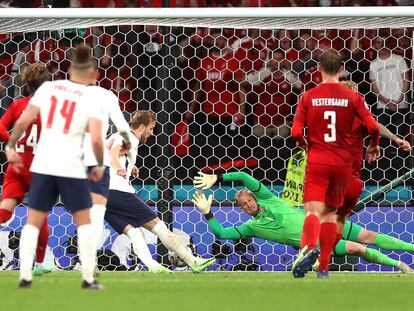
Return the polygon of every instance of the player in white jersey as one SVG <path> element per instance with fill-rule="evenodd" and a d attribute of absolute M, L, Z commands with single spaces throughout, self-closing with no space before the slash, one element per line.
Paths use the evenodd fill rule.
<path fill-rule="evenodd" d="M 109 120 L 110 118 L 123 138 L 122 145 L 130 149 L 129 126 L 121 112 L 118 100 L 114 93 L 101 87 L 93 85 L 88 87 L 88 93 L 91 98 L 99 99 L 100 100 L 93 103 L 99 106 L 102 111 L 102 137 L 105 141 L 109 126 Z M 104 175 L 101 181 L 97 182 L 90 182 L 92 196 L 91 221 L 94 228 L 94 232 L 96 236 L 95 247 L 96 249 L 103 233 L 104 225 L 104 218 L 109 190 L 109 182 L 110 176 L 109 169 L 110 165 L 109 152 L 107 148 L 104 148 L 104 164 L 105 168 Z M 90 173 L 97 164 L 96 158 L 92 149 L 91 140 L 91 136 L 88 132 L 85 137 L 84 146 L 84 162 Z M 96 84 L 96 77 L 94 77 L 90 84 Z"/>
<path fill-rule="evenodd" d="M 70 73 L 71 80 L 61 80 L 50 82 L 46 82 L 39 87 L 30 101 L 26 110 L 16 123 L 6 148 L 9 162 L 17 166 L 21 166 L 21 160 L 15 149 L 16 142 L 29 124 L 40 114 L 42 121 L 41 136 L 37 146 L 36 153 L 30 169 L 33 174 L 31 187 L 29 193 L 29 206 L 27 222 L 22 231 L 20 245 L 20 288 L 28 288 L 32 286 L 32 264 L 40 228 L 47 214 L 56 203 L 60 194 L 66 209 L 72 213 L 74 220 L 77 225 L 79 253 L 82 264 L 82 288 L 93 289 L 102 289 L 101 285 L 96 282 L 94 275 L 96 256 L 93 231 L 90 219 L 90 209 L 92 205 L 89 184 L 87 179 L 86 168 L 83 162 L 83 142 L 85 133 L 88 127 L 91 134 L 91 142 L 98 164 L 90 174 L 89 178 L 99 182 L 103 175 L 103 156 L 104 144 L 101 132 L 101 109 L 96 105 L 90 104 L 94 101 L 87 94 L 87 86 L 92 76 L 97 74 L 95 64 L 92 59 L 90 49 L 80 45 L 74 50 Z"/>
<path fill-rule="evenodd" d="M 130 237 L 133 247 L 135 253 L 150 270 L 156 272 L 171 272 L 164 268 L 152 258 L 144 239 L 143 233 L 140 227 L 143 227 L 155 234 L 164 245 L 168 249 L 173 252 L 185 262 L 186 262 L 193 272 L 199 272 L 214 264 L 215 260 L 214 258 L 205 259 L 200 257 L 194 257 L 182 242 L 180 238 L 168 229 L 164 222 L 160 220 L 147 204 L 135 195 L 135 190 L 132 186 L 129 180 L 131 176 L 137 177 L 138 171 L 135 165 L 135 160 L 131 162 L 131 159 L 136 159 L 139 144 L 145 143 L 149 137 L 153 136 L 153 131 L 156 124 L 156 118 L 155 114 L 149 111 L 139 111 L 134 114 L 130 123 L 132 135 L 131 136 L 131 157 L 126 157 L 124 148 L 122 146 L 122 137 L 118 134 L 114 134 L 108 139 L 107 144 L 110 151 L 111 166 L 110 171 L 110 188 L 106 212 L 105 219 L 119 234 L 123 233 Z"/>

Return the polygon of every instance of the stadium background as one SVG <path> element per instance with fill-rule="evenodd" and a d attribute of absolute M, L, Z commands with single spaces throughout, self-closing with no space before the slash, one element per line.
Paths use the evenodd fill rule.
<path fill-rule="evenodd" d="M 199 253 L 203 255 L 210 251 L 214 240 L 200 214 L 189 202 L 194 189 L 190 180 L 198 171 L 213 172 L 246 171 L 279 193 L 282 188 L 288 159 L 296 149 L 285 131 L 292 121 L 297 99 L 300 94 L 321 81 L 315 66 L 322 50 L 332 47 L 343 53 L 346 74 L 342 77 L 358 83 L 359 89 L 380 121 L 400 136 L 412 141 L 412 69 L 407 72 L 410 85 L 404 95 L 408 107 L 403 107 L 396 112 L 376 110 L 377 97 L 370 82 L 370 66 L 377 57 L 382 44 L 393 54 L 403 57 L 408 67 L 412 68 L 412 29 L 382 29 L 327 30 L 303 29 L 299 31 L 279 29 L 263 30 L 218 29 L 153 26 L 116 26 L 29 33 L 11 33 L 1 35 L 0 60 L 1 107 L 3 112 L 12 101 L 22 95 L 20 72 L 26 63 L 45 62 L 55 79 L 66 78 L 71 47 L 79 43 L 86 43 L 94 47 L 94 54 L 99 59 L 100 77 L 99 84 L 117 94 L 127 120 L 136 109 L 152 109 L 158 115 L 157 138 L 140 147 L 137 165 L 141 176 L 133 182 L 140 196 L 149 202 L 164 220 L 192 237 Z M 409 242 L 413 242 L 413 225 L 412 179 L 379 201 L 378 206 L 368 207 L 353 216 L 353 220 L 373 230 L 388 233 Z M 363 168 L 366 194 L 387 183 L 414 167 L 412 155 L 399 152 L 395 146 L 383 141 L 383 156 L 377 164 Z M 251 247 L 245 256 L 251 261 L 257 261 L 263 270 L 287 270 L 295 250 L 279 245 L 254 239 L 252 244 L 257 257 L 252 256 Z M 57 207 L 49 221 L 52 228 L 52 237 L 49 245 L 63 266 L 67 265 L 70 255 L 66 255 L 63 244 L 75 233 L 70 217 Z M 226 225 L 238 224 L 247 219 L 232 204 L 236 185 L 230 185 L 223 189 L 213 189 L 218 207 L 217 218 Z M 213 97 L 219 92 L 222 100 L 235 107 L 239 107 L 239 98 L 247 99 L 244 119 L 238 108 L 231 114 L 215 115 L 203 100 L 207 95 Z M 157 6 L 163 3 L 128 1 L 79 1 L 82 6 Z M 218 6 L 259 5 L 248 1 L 178 1 L 174 5 L 191 6 Z M 14 221 L 1 229 L 20 231 L 25 218 L 25 207 L 20 207 Z M 184 136 L 176 136 L 177 127 L 184 120 L 188 125 L 188 145 L 175 146 Z M 228 61 L 211 63 L 208 59 L 219 47 Z M 192 113 L 188 113 L 196 93 L 201 104 Z M 219 68 L 220 76 L 209 76 L 208 72 L 216 64 Z M 151 251 L 165 256 L 164 248 L 151 245 Z M 104 246 L 110 249 L 117 235 L 112 234 Z M 362 263 L 357 266 L 358 270 L 379 269 Z M 2 177 L 6 167 L 5 155 L 2 151 L 1 167 Z M 260 5 L 276 5 L 285 1 L 261 1 Z M 209 78 L 220 80 L 213 83 L 216 89 L 208 89 Z M 240 254 L 231 258 L 234 265 L 242 258 Z M 400 258 L 411 264 L 411 256 L 406 254 Z M 320 2 L 324 4 L 336 5 L 341 3 L 334 1 Z M 201 82 L 203 92 L 198 93 L 197 84 Z M 391 1 L 378 4 L 396 4 Z M 0 247 L 7 248 L 4 240 Z M 33 7 L 40 5 L 34 0 Z M 402 254 L 394 253 L 395 259 Z M 308 6 L 315 3 L 307 0 Z M 348 4 L 357 5 L 357 0 Z M 293 1 L 303 5 L 302 1 Z"/>

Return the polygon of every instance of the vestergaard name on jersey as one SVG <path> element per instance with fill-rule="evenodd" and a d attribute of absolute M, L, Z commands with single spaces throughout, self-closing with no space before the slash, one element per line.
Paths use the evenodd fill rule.
<path fill-rule="evenodd" d="M 348 107 L 348 99 L 330 98 L 315 98 L 317 99 L 312 99 L 312 106 L 331 106 Z"/>

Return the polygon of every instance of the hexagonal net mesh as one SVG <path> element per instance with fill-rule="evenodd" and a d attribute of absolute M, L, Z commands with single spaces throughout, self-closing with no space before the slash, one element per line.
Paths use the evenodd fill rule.
<path fill-rule="evenodd" d="M 315 30 L 309 25 L 272 28 L 272 26 L 244 29 L 226 24 L 224 28 L 173 26 L 166 23 L 151 24 L 124 20 L 125 24 L 105 26 L 94 20 L 93 27 L 81 27 L 75 23 L 69 29 L 45 30 L 43 24 L 36 29 L 36 22 L 22 32 L 15 32 L 12 25 L 8 32 L 1 35 L 0 73 L 2 114 L 13 101 L 24 95 L 20 72 L 28 63 L 45 62 L 54 79 L 67 79 L 71 47 L 84 42 L 92 47 L 94 55 L 99 61 L 99 85 L 115 92 L 127 120 L 136 110 L 149 109 L 157 113 L 156 138 L 139 147 L 137 162 L 140 177 L 132 181 L 138 193 L 187 244 L 192 244 L 199 255 L 216 254 L 219 262 L 212 268 L 218 270 L 289 270 L 296 250 L 291 246 L 255 237 L 233 241 L 216 239 L 203 216 L 190 201 L 194 191 L 192 179 L 199 171 L 220 174 L 242 170 L 260 181 L 277 195 L 281 195 L 289 159 L 297 150 L 290 136 L 290 129 L 298 98 L 301 93 L 316 86 L 322 79 L 316 65 L 323 50 L 333 48 L 342 52 L 345 67 L 340 79 L 354 81 L 379 122 L 402 139 L 412 140 L 412 34 L 412 28 L 370 26 L 370 29 L 353 25 Z M 414 250 L 413 241 L 414 224 L 412 198 L 412 179 L 406 178 L 372 201 L 367 199 L 351 218 L 352 222 L 364 228 L 400 239 L 407 243 L 385 238 L 389 243 L 380 243 L 368 233 L 371 240 L 351 233 L 347 238 L 372 243 L 393 259 L 412 263 L 412 253 L 403 251 Z M 76 252 L 76 231 L 71 217 L 59 203 L 49 216 L 50 236 L 47 258 L 63 269 L 78 269 L 79 262 Z M 413 166 L 412 155 L 399 149 L 395 143 L 382 139 L 382 158 L 377 163 L 363 167 L 364 196 L 408 172 Z M 115 233 L 107 224 L 100 253 L 100 264 L 105 269 L 136 270 L 145 269 L 132 250 L 129 238 Z M 240 210 L 234 199 L 236 191 L 243 188 L 237 183 L 217 184 L 207 192 L 214 195 L 213 214 L 224 227 L 238 226 L 252 218 Z M 11 221 L 2 225 L 0 235 L 0 268 L 18 269 L 18 234 L 26 220 L 27 207 L 23 204 L 17 208 Z M 375 265 L 356 257 L 334 257 L 335 268 L 363 271 L 372 270 L 390 271 L 396 267 Z M 156 237 L 145 230 L 146 240 L 154 257 L 168 263 L 165 249 L 157 244 Z M 7 163 L 3 151 L 1 157 L 3 179 Z"/>

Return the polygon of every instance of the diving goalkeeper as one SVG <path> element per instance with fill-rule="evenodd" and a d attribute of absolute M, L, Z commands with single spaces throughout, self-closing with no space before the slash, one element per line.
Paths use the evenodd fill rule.
<path fill-rule="evenodd" d="M 263 184 L 244 172 L 228 173 L 221 175 L 211 175 L 200 172 L 194 179 L 195 186 L 204 190 L 208 189 L 217 182 L 240 182 L 247 188 L 236 192 L 236 202 L 240 207 L 240 209 L 253 217 L 242 225 L 225 228 L 218 222 L 211 211 L 211 207 L 213 196 L 209 195 L 208 200 L 202 191 L 198 191 L 194 194 L 192 202 L 200 209 L 206 218 L 211 229 L 217 238 L 224 239 L 237 239 L 255 237 L 273 241 L 300 249 L 302 230 L 305 215 L 303 210 L 291 206 L 274 194 Z M 347 220 L 343 234 L 343 239 L 338 242 L 334 250 L 336 256 L 352 255 L 361 257 L 369 262 L 398 268 L 402 273 L 410 273 L 414 271 L 405 263 L 395 260 L 374 249 L 368 248 L 360 243 L 372 245 L 388 250 L 398 250 L 410 252 L 414 252 L 414 245 L 386 235 L 367 230 Z"/>

